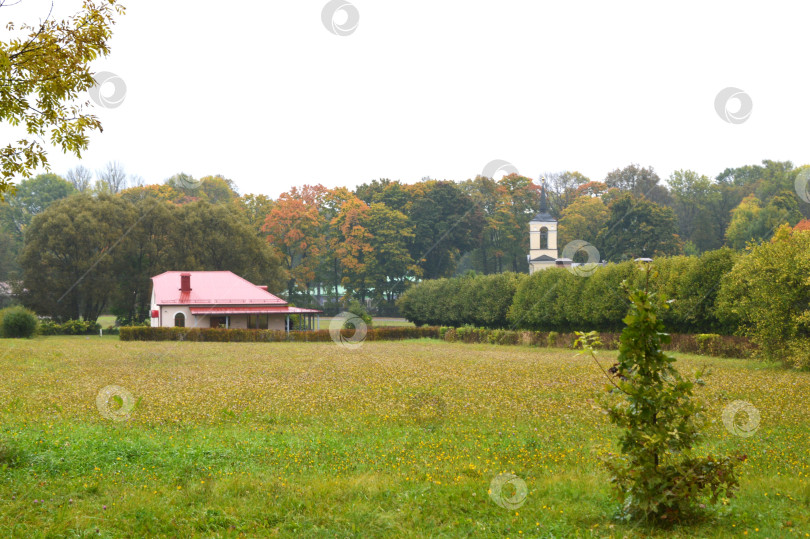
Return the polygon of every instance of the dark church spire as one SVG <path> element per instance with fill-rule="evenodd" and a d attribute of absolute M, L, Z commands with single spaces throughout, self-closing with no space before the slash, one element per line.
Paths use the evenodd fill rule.
<path fill-rule="evenodd" d="M 542 178 L 541 193 L 540 209 L 540 213 L 548 213 L 548 208 L 546 191 L 547 187 L 546 186 L 546 182 L 545 178 Z"/>
<path fill-rule="evenodd" d="M 547 188 L 545 178 L 542 178 L 540 204 L 539 211 L 532 220 L 536 222 L 557 222 L 549 213 L 548 208 L 548 203 L 546 190 Z"/>

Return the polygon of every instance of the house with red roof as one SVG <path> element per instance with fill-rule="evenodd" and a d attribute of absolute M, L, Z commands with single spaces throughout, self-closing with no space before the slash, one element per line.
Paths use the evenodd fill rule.
<path fill-rule="evenodd" d="M 256 285 L 229 271 L 169 271 L 152 277 L 151 314 L 151 327 L 164 327 L 233 328 L 285 330 L 296 329 L 317 329 L 321 311 L 290 306 L 286 301 L 268 292 L 267 286 Z M 297 328 L 290 328 L 290 315 L 299 315 Z"/>

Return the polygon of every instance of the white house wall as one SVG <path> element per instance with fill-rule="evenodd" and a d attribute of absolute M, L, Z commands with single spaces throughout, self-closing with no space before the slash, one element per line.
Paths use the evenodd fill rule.
<path fill-rule="evenodd" d="M 161 327 L 175 327 L 175 317 L 177 313 L 183 313 L 185 317 L 185 327 L 194 327 L 194 320 L 191 314 L 189 306 L 163 306 L 161 309 Z M 199 320 L 196 327 L 208 327 L 208 324 L 202 326 L 202 321 Z"/>
<path fill-rule="evenodd" d="M 273 330 L 285 330 L 285 325 L 286 315 L 270 315 L 268 322 L 268 329 Z"/>
<path fill-rule="evenodd" d="M 210 328 L 210 315 L 192 315 L 188 306 L 164 306 L 160 308 L 161 318 L 152 318 L 151 323 L 152 327 L 159 327 L 162 319 L 162 327 L 174 327 L 174 319 L 176 314 L 180 312 L 185 315 L 185 327 Z M 234 329 L 247 329 L 248 315 L 229 315 L 229 328 Z M 268 329 L 275 330 L 284 330 L 286 315 L 280 314 L 273 315 L 271 314 L 268 321 Z M 157 305 L 152 305 L 153 309 L 158 309 Z"/>

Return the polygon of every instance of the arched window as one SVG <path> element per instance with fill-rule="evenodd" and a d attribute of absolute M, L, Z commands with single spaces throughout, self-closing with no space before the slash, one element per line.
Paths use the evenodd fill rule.
<path fill-rule="evenodd" d="M 540 230 L 540 249 L 548 249 L 548 228 L 544 227 L 543 226 Z"/>
<path fill-rule="evenodd" d="M 181 312 L 180 312 L 175 315 L 174 320 L 174 326 L 177 327 L 185 327 L 185 315 Z"/>

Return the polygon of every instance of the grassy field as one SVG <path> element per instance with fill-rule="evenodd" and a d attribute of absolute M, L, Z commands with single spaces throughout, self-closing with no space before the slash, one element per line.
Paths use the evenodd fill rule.
<path fill-rule="evenodd" d="M 444 537 L 807 537 L 810 532 L 810 409 L 810 374 L 791 372 L 750 362 L 686 356 L 679 359 L 679 367 L 688 374 L 707 362 L 713 371 L 703 392 L 714 421 L 703 448 L 722 451 L 740 450 L 750 457 L 741 469 L 742 492 L 719 508 L 714 520 L 662 532 L 613 522 L 614 505 L 598 455 L 612 446 L 614 433 L 592 400 L 603 388 L 602 374 L 590 360 L 566 350 L 453 344 L 436 341 L 369 342 L 354 351 L 330 344 L 302 343 L 253 344 L 120 342 L 112 337 L 50 337 L 31 340 L 0 340 L 0 508 L 0 537 L 238 537 L 303 535 L 313 537 L 439 536 Z M 723 408 L 737 398 L 751 402 L 761 413 L 760 427 L 750 438 L 731 435 L 720 420 Z M 493 478 L 508 471 L 526 482 L 527 493 L 520 507 L 496 505 L 489 493 Z M 113 398 L 113 409 L 97 405 L 98 391 L 111 384 L 127 389 L 133 397 Z"/>

